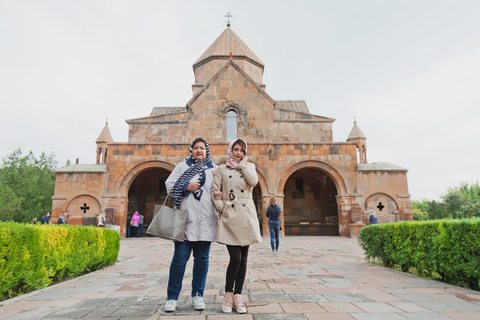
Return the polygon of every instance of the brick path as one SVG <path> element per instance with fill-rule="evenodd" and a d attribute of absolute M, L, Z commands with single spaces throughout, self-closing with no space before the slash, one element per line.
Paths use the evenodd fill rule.
<path fill-rule="evenodd" d="M 116 265 L 54 286 L 5 301 L 0 308 L 0 319 L 167 319 L 172 318 L 194 320 L 235 319 L 275 320 L 306 319 L 314 320 L 379 319 L 397 320 L 404 319 L 438 320 L 447 319 L 480 319 L 480 293 L 454 286 L 413 276 L 364 262 L 364 255 L 356 240 L 337 237 L 289 237 L 281 239 L 280 252 L 275 255 L 270 252 L 269 239 L 264 238 L 264 242 L 251 247 L 248 272 L 243 297 L 248 309 L 248 315 L 238 315 L 234 312 L 229 316 L 221 312 L 225 270 L 229 255 L 223 246 L 216 244 L 212 246 L 210 268 L 205 295 L 206 309 L 202 312 L 193 310 L 189 292 L 192 262 L 189 262 L 177 311 L 168 315 L 162 311 L 165 300 L 169 265 L 173 251 L 173 244 L 164 240 L 149 238 L 122 240 L 119 261 Z"/>

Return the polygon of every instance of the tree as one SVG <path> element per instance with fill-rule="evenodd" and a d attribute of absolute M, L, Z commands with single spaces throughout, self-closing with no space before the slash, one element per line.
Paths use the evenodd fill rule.
<path fill-rule="evenodd" d="M 4 184 L 0 182 L 0 221 L 9 221 L 14 220 L 15 214 L 20 211 L 21 203 L 20 199 L 16 196 L 14 191 L 9 186 Z"/>
<path fill-rule="evenodd" d="M 419 201 L 412 201 L 412 220 L 419 220 L 443 219 L 447 218 L 460 219 L 476 217 L 480 217 L 480 186 L 478 182 L 470 184 L 463 182 L 457 187 L 448 189 L 446 194 L 441 196 L 442 201 L 431 201 L 426 199 L 422 199 Z"/>
<path fill-rule="evenodd" d="M 0 220 L 12 220 L 18 222 L 29 222 L 35 217 L 39 217 L 52 208 L 52 197 L 54 192 L 55 180 L 55 170 L 57 167 L 57 163 L 54 158 L 54 154 L 47 155 L 43 152 L 37 159 L 31 150 L 27 155 L 23 155 L 20 147 L 5 158 L 0 168 L 0 206 Z"/>
<path fill-rule="evenodd" d="M 453 188 L 449 188 L 447 194 L 449 194 L 453 193 L 457 194 L 473 203 L 477 203 L 480 202 L 480 186 L 478 180 L 476 181 L 478 182 L 470 184 L 466 182 L 462 182 L 458 187 Z"/>

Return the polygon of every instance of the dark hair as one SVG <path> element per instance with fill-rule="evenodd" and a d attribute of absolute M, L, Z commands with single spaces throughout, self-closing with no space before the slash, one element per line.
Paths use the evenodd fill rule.
<path fill-rule="evenodd" d="M 244 154 L 245 156 L 246 154 L 246 145 L 244 141 L 240 139 L 238 139 L 232 146 L 232 151 L 233 149 L 237 144 L 241 147 Z"/>
<path fill-rule="evenodd" d="M 206 148 L 207 145 L 206 140 L 201 137 L 198 137 L 194 139 L 191 145 L 192 149 L 194 145 L 198 142 L 203 142 Z"/>

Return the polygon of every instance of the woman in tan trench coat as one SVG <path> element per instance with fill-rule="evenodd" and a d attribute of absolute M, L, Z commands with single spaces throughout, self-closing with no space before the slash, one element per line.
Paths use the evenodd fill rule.
<path fill-rule="evenodd" d="M 217 243 L 226 244 L 230 259 L 226 274 L 226 280 L 225 293 L 222 311 L 228 313 L 232 312 L 232 304 L 238 313 L 246 313 L 246 309 L 241 300 L 241 294 L 246 274 L 249 245 L 257 243 L 262 241 L 256 209 L 253 201 L 252 194 L 253 187 L 258 183 L 258 178 L 254 164 L 247 162 L 247 143 L 241 139 L 234 139 L 229 146 L 226 164 L 219 166 L 219 170 L 215 176 L 211 191 L 214 204 L 220 214 L 217 235 Z M 213 193 L 221 190 L 223 200 L 215 200 Z"/>

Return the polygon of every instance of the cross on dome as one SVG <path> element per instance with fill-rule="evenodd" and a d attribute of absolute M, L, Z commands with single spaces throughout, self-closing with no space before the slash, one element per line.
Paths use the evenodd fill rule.
<path fill-rule="evenodd" d="M 230 18 L 234 16 L 229 12 L 226 13 L 228 14 L 224 16 L 227 17 L 227 27 L 230 27 Z"/>

